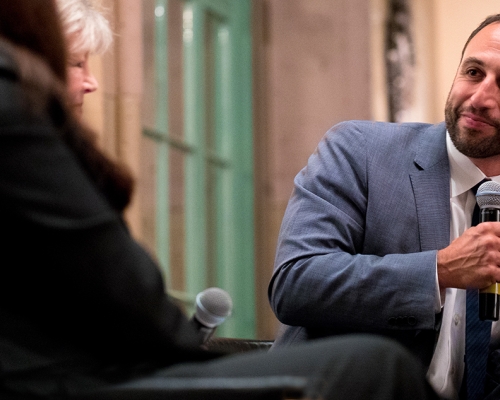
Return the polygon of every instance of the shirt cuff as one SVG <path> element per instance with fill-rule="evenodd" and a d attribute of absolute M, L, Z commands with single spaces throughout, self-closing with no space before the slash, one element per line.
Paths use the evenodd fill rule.
<path fill-rule="evenodd" d="M 445 290 L 440 290 L 438 278 L 437 265 L 437 257 L 436 255 L 435 276 L 435 299 L 434 306 L 436 315 L 437 314 L 441 312 L 442 310 L 445 298 Z"/>

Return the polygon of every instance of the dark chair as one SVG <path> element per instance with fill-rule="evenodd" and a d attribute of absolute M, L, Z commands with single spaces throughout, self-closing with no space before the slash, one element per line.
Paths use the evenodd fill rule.
<path fill-rule="evenodd" d="M 212 338 L 204 345 L 210 350 L 231 354 L 235 353 L 239 353 L 251 351 L 268 351 L 271 347 L 274 341 L 270 340 L 239 339 L 231 338 Z"/>
<path fill-rule="evenodd" d="M 126 384 L 118 385 L 102 390 L 72 397 L 73 400 L 163 400 L 167 399 L 178 400 L 268 400 L 299 399 L 303 398 L 304 389 L 307 383 L 306 379 L 289 376 L 275 376 L 267 378 L 168 378 L 159 385 L 157 380 L 144 379 L 131 385 Z"/>
<path fill-rule="evenodd" d="M 306 379 L 292 376 L 272 376 L 274 377 L 258 378 L 249 377 L 241 378 L 168 378 L 159 385 L 157 380 L 145 378 L 138 383 L 117 385 L 103 390 L 73 397 L 73 400 L 203 400 L 269 400 L 300 399 L 304 398 L 304 391 L 307 384 Z M 252 351 L 268 351 L 274 341 L 268 340 L 255 340 L 224 338 L 212 338 L 205 346 L 211 350 L 231 354 Z"/>

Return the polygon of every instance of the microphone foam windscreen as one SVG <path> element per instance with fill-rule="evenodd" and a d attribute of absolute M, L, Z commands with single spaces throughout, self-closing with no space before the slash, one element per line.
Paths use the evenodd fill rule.
<path fill-rule="evenodd" d="M 476 196 L 476 200 L 478 204 L 481 209 L 486 208 L 500 208 L 500 184 L 493 181 L 487 181 L 479 186 Z"/>
<path fill-rule="evenodd" d="M 198 294 L 196 300 L 196 317 L 203 323 L 208 326 L 216 326 L 223 322 L 231 313 L 233 304 L 232 305 L 232 300 L 228 293 L 222 289 L 216 287 L 212 287 L 205 290 Z"/>

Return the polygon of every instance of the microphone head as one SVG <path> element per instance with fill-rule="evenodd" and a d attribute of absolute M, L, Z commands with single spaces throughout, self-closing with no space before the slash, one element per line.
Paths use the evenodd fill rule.
<path fill-rule="evenodd" d="M 232 302 L 231 298 L 227 292 L 217 287 L 212 287 L 200 292 L 196 297 L 196 311 L 195 313 L 196 319 L 204 325 L 210 328 L 218 326 L 231 314 L 232 308 Z"/>
<path fill-rule="evenodd" d="M 486 208 L 495 208 L 500 209 L 500 184 L 493 181 L 487 181 L 479 186 L 476 195 L 476 200 L 478 204 L 481 209 Z"/>

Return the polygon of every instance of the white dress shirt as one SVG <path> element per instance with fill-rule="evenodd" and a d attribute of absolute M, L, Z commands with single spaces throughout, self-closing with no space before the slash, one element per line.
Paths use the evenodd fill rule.
<path fill-rule="evenodd" d="M 451 399 L 457 399 L 464 371 L 466 291 L 462 289 L 449 288 L 439 294 L 440 304 L 436 304 L 436 311 L 439 312 L 443 304 L 442 324 L 435 351 L 427 375 L 429 381 L 435 390 L 443 397 Z M 450 242 L 460 236 L 471 224 L 471 216 L 476 202 L 475 197 L 470 189 L 486 177 L 472 162 L 471 160 L 456 149 L 447 132 L 447 148 L 450 165 L 450 202 L 451 210 L 450 233 Z M 500 324 L 495 322 L 492 326 L 492 340 L 498 340 L 500 336 Z M 500 183 L 500 176 L 488 178 Z M 437 283 L 437 292 L 440 287 Z"/>

